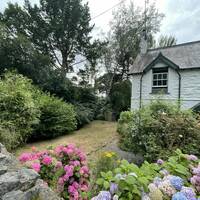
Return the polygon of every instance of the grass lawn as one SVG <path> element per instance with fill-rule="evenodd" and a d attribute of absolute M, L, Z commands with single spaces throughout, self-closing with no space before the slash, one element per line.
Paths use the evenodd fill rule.
<path fill-rule="evenodd" d="M 37 142 L 28 144 L 16 150 L 15 155 L 18 156 L 22 153 L 25 152 L 31 151 L 31 147 L 34 146 L 38 149 L 43 151 L 46 147 L 50 146 L 55 147 L 62 144 L 67 144 L 72 143 L 76 145 L 87 154 L 88 154 L 93 157 L 96 152 L 103 146 L 110 143 L 118 138 L 118 133 L 117 135 L 116 129 L 117 123 L 115 122 L 97 121 L 95 121 L 85 126 L 79 130 L 74 132 L 54 139 L 42 141 Z"/>

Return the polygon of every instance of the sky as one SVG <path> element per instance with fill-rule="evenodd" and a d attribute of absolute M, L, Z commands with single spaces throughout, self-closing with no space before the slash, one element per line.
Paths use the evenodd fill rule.
<path fill-rule="evenodd" d="M 200 40 L 200 0 L 149 0 L 150 2 L 155 1 L 156 5 L 160 12 L 165 13 L 165 18 L 163 19 L 162 24 L 160 28 L 160 32 L 157 37 L 161 34 L 166 35 L 172 35 L 176 37 L 179 43 L 189 42 L 191 41 Z M 122 0 L 88 0 L 91 14 L 92 18 L 98 15 L 108 9 L 119 3 Z M 112 10 L 94 20 L 91 22 L 95 23 L 95 33 L 98 37 L 102 32 L 107 32 L 109 29 L 109 23 L 112 18 Z M 23 4 L 24 0 L 0 0 L 0 11 L 4 10 L 8 2 Z M 132 0 L 136 6 L 140 6 L 144 8 L 144 0 Z M 38 3 L 39 0 L 31 0 L 32 3 Z M 128 2 L 131 0 L 126 0 L 124 1 Z"/>

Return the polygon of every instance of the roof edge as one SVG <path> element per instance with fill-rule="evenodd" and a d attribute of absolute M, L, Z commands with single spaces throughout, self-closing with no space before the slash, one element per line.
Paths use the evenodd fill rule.
<path fill-rule="evenodd" d="M 172 48 L 176 47 L 189 45 L 193 44 L 200 43 L 200 40 L 196 40 L 198 41 L 193 41 L 184 43 L 178 44 L 171 46 L 161 47 L 152 49 L 148 49 L 148 51 L 146 52 L 159 50 L 163 49 Z"/>

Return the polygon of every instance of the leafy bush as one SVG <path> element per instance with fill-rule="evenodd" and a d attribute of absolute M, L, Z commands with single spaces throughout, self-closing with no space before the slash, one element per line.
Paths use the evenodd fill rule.
<path fill-rule="evenodd" d="M 65 134 L 76 129 L 76 114 L 72 105 L 66 103 L 60 99 L 56 98 L 56 97 L 45 94 L 44 95 L 43 93 L 39 95 L 37 100 L 39 104 L 40 110 L 41 111 L 40 122 L 35 128 L 34 134 L 32 135 L 31 139 L 52 138 Z"/>
<path fill-rule="evenodd" d="M 180 200 L 197 200 L 199 196 L 200 192 L 200 181 L 199 183 L 200 176 L 199 172 L 200 168 L 199 161 L 200 161 L 196 156 L 183 154 L 180 150 L 176 150 L 174 156 L 169 157 L 167 161 L 164 161 L 160 159 L 156 163 L 152 163 L 144 162 L 141 167 L 131 164 L 124 160 L 121 163 L 119 167 L 110 171 L 101 173 L 101 177 L 97 181 L 98 188 L 100 192 L 98 196 L 91 200 L 102 199 L 104 198 L 112 200 L 116 199 L 137 200 Z"/>
<path fill-rule="evenodd" d="M 72 144 L 68 144 L 70 145 L 60 146 L 56 147 L 54 150 L 47 150 L 40 152 L 33 148 L 33 153 L 23 153 L 19 158 L 22 164 L 33 169 L 40 174 L 41 178 L 53 189 L 60 194 L 60 196 L 67 200 L 70 199 L 79 200 L 87 199 L 89 187 L 89 178 L 90 174 L 87 165 L 86 160 L 86 156 L 77 148 Z"/>
<path fill-rule="evenodd" d="M 83 105 L 85 104 L 75 104 L 75 109 L 77 114 L 76 117 L 77 123 L 77 127 L 80 128 L 84 125 L 89 123 L 94 120 L 94 113 L 93 109 L 89 108 L 85 106 Z"/>
<path fill-rule="evenodd" d="M 34 89 L 32 85 L 31 86 L 31 81 L 23 77 L 23 76 L 11 73 L 7 73 L 0 81 L 0 116 L 1 132 L 0 141 L 4 142 L 9 149 L 14 148 L 20 144 L 26 141 L 31 134 L 33 127 L 33 125 L 37 125 L 39 122 L 40 111 L 38 107 L 33 98 L 33 93 Z"/>
<path fill-rule="evenodd" d="M 120 135 L 120 147 L 125 150 L 130 150 L 126 147 L 128 147 L 132 144 L 129 143 L 132 141 L 127 138 L 128 137 L 127 133 L 129 128 L 129 123 L 133 120 L 133 116 L 134 116 L 132 112 L 130 111 L 125 111 L 120 114 L 120 118 L 119 118 L 117 126 L 117 130 Z"/>
<path fill-rule="evenodd" d="M 106 172 L 113 169 L 114 168 L 116 168 L 119 164 L 119 160 L 120 162 L 118 155 L 114 152 L 104 152 L 100 154 L 95 164 L 95 166 L 93 172 L 96 178 L 99 178 L 101 176 L 101 172 Z"/>
<path fill-rule="evenodd" d="M 1 125 L 0 128 L 0 142 L 5 145 L 7 150 L 10 151 L 20 145 L 22 140 L 23 140 L 21 135 L 17 132 L 16 133 L 16 128 L 12 125 L 8 125 L 7 123 L 6 127 L 5 127 Z"/>
<path fill-rule="evenodd" d="M 112 106 L 112 108 L 116 115 L 117 120 L 118 119 L 121 112 L 130 109 L 131 91 L 131 84 L 129 80 L 125 80 L 127 81 L 119 82 L 115 83 L 112 88 L 110 94 L 110 102 Z"/>
<path fill-rule="evenodd" d="M 128 124 L 120 122 L 124 120 L 122 117 L 119 121 L 118 129 L 122 136 L 121 147 L 127 147 L 125 148 L 132 151 L 135 153 L 142 153 L 147 160 L 152 161 L 159 157 L 164 158 L 177 148 L 180 148 L 183 152 L 187 153 L 191 153 L 199 155 L 200 149 L 198 142 L 200 138 L 200 129 L 198 125 L 198 122 L 195 117 L 197 117 L 190 111 L 185 111 L 179 110 L 176 105 L 170 105 L 162 101 L 158 100 L 154 102 L 138 111 L 134 111 L 132 119 Z"/>

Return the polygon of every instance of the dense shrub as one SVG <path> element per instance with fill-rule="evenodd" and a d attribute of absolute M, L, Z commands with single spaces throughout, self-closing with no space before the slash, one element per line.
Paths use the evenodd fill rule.
<path fill-rule="evenodd" d="M 67 200 L 71 199 L 76 200 L 83 200 L 87 199 L 89 187 L 89 178 L 90 174 L 89 169 L 87 166 L 86 158 L 85 154 L 72 144 L 67 145 L 63 145 L 59 146 L 52 150 L 46 150 L 41 152 L 34 148 L 33 147 L 33 152 L 29 153 L 23 153 L 19 158 L 22 164 L 33 169 L 40 174 L 41 178 L 54 190 L 60 194 L 60 196 Z"/>
<path fill-rule="evenodd" d="M 120 119 L 118 120 L 117 129 L 117 130 L 120 135 L 120 147 L 125 150 L 129 150 L 129 146 L 132 144 L 130 144 L 131 140 L 129 139 L 128 138 L 129 135 L 127 133 L 129 130 L 129 124 L 133 119 L 132 120 L 133 116 L 133 113 L 130 111 L 125 111 L 120 114 Z"/>
<path fill-rule="evenodd" d="M 0 83 L 0 122 L 1 126 L 0 135 L 0 141 L 4 142 L 9 149 L 13 148 L 26 141 L 31 134 L 33 127 L 39 123 L 38 119 L 40 115 L 40 111 L 38 106 L 35 102 L 33 98 L 33 93 L 34 89 L 32 85 L 31 86 L 31 81 L 27 79 L 20 75 L 10 73 L 6 73 L 4 77 L 1 78 Z"/>
<path fill-rule="evenodd" d="M 76 129 L 76 114 L 72 105 L 66 103 L 60 99 L 57 98 L 53 96 L 51 96 L 47 94 L 40 94 L 37 98 L 37 102 L 38 102 L 41 113 L 40 118 L 39 117 L 40 122 L 35 128 L 34 132 L 31 138 L 32 139 L 53 138 L 67 133 Z"/>
<path fill-rule="evenodd" d="M 24 142 L 31 139 L 35 139 L 50 138 L 55 137 L 76 129 L 76 115 L 73 106 L 64 102 L 62 100 L 44 93 L 34 86 L 32 84 L 30 80 L 18 74 L 8 72 L 1 78 L 0 83 L 0 142 L 6 145 L 9 150 L 15 148 Z"/>
<path fill-rule="evenodd" d="M 17 132 L 16 127 L 10 124 L 11 125 L 5 124 L 7 125 L 0 125 L 0 142 L 5 145 L 7 150 L 10 151 L 13 149 L 14 149 L 22 143 L 20 142 L 24 140 L 23 139 L 19 132 Z"/>
<path fill-rule="evenodd" d="M 168 158 L 168 160 L 164 161 L 160 159 L 156 163 L 152 163 L 144 162 L 141 167 L 136 166 L 138 165 L 131 164 L 124 160 L 120 163 L 119 167 L 107 172 L 102 172 L 101 177 L 97 181 L 98 188 L 100 192 L 98 196 L 91 200 L 105 199 L 114 200 L 116 199 L 137 200 L 199 200 L 200 190 L 200 181 L 199 183 L 200 176 L 199 172 L 200 168 L 199 161 L 200 161 L 195 155 L 191 155 L 183 154 L 180 150 L 176 150 L 175 155 Z"/>
<path fill-rule="evenodd" d="M 76 117 L 77 123 L 77 127 L 80 128 L 84 125 L 89 123 L 94 120 L 94 110 L 88 107 L 87 107 L 83 104 L 75 104 L 75 110 L 77 114 Z"/>
<path fill-rule="evenodd" d="M 112 88 L 109 95 L 110 99 L 110 103 L 112 107 L 113 111 L 113 113 L 114 111 L 117 119 L 118 119 L 121 112 L 130 109 L 131 91 L 131 84 L 129 80 L 125 80 L 127 81 L 119 82 L 115 83 Z"/>
<path fill-rule="evenodd" d="M 174 150 L 174 149 L 179 148 L 186 153 L 193 153 L 199 155 L 200 149 L 198 142 L 200 138 L 200 131 L 196 117 L 191 111 L 187 111 L 179 110 L 177 105 L 168 104 L 162 101 L 158 100 L 154 102 L 138 111 L 134 111 L 131 122 L 127 124 L 122 125 L 121 121 L 123 121 L 124 115 L 123 113 L 119 122 L 118 129 L 122 136 L 121 146 L 135 153 L 142 153 L 146 159 L 152 161 L 159 157 L 163 157 L 164 158 Z M 127 123 L 129 120 L 127 118 Z"/>

